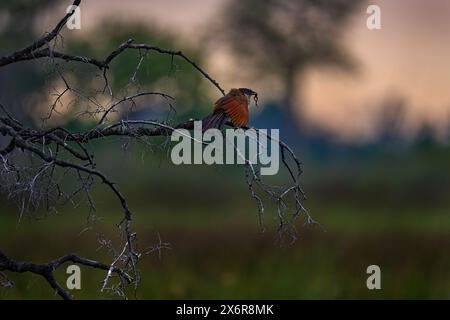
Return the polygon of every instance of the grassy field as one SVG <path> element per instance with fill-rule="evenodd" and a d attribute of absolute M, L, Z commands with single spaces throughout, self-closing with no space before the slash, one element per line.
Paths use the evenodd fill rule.
<path fill-rule="evenodd" d="M 143 164 L 134 163 L 126 173 L 118 179 L 135 213 L 134 224 L 141 250 L 158 242 L 158 232 L 163 240 L 171 244 L 171 249 L 143 257 L 140 267 L 143 282 L 135 294 L 138 299 L 315 299 L 341 299 L 360 298 L 364 299 L 401 298 L 413 299 L 450 298 L 450 205 L 446 199 L 450 178 L 440 159 L 436 164 L 422 166 L 421 161 L 400 166 L 401 160 L 375 166 L 316 168 L 305 173 L 305 183 L 309 196 L 306 206 L 327 231 L 317 227 L 299 225 L 299 239 L 293 244 L 278 245 L 275 229 L 274 216 L 269 207 L 266 214 L 268 232 L 262 233 L 259 228 L 255 205 L 248 194 L 240 172 L 234 171 L 225 174 L 221 169 L 201 167 L 189 170 L 167 166 L 143 170 Z M 115 225 L 120 219 L 120 209 L 104 189 L 99 187 L 95 194 L 97 200 L 97 214 L 102 217 L 101 223 L 92 230 L 79 234 L 86 226 L 86 209 L 82 206 L 76 209 L 66 207 L 45 219 L 25 218 L 18 224 L 17 209 L 1 205 L 0 243 L 3 250 L 16 259 L 44 262 L 69 252 L 109 262 L 111 257 L 98 248 L 97 234 L 101 233 L 117 241 Z M 8 274 L 15 283 L 13 288 L 0 288 L 0 299 L 58 299 L 43 280 L 33 275 Z M 82 290 L 72 292 L 77 299 L 110 299 L 118 298 L 99 292 L 104 272 L 82 267 Z M 380 265 L 382 273 L 382 290 L 369 291 L 366 287 L 366 267 L 373 264 Z M 56 274 L 63 284 L 66 276 L 63 269 Z M 106 169 L 112 172 L 118 168 L 112 164 Z"/>
<path fill-rule="evenodd" d="M 252 299 L 377 298 L 450 298 L 450 238 L 449 234 L 450 222 L 444 212 L 428 212 L 427 220 L 420 211 L 413 214 L 418 218 L 402 225 L 401 218 L 395 217 L 395 213 L 378 216 L 366 212 L 362 213 L 348 208 L 327 208 L 321 222 L 328 228 L 325 233 L 319 228 L 306 227 L 299 230 L 299 239 L 292 245 L 278 246 L 274 232 L 261 233 L 257 227 L 256 219 L 242 219 L 250 210 L 230 212 L 213 207 L 208 215 L 186 211 L 177 213 L 159 208 L 156 215 L 135 219 L 141 246 L 150 246 L 157 242 L 157 233 L 170 244 L 172 249 L 149 255 L 142 260 L 141 269 L 143 281 L 136 296 L 143 299 L 166 298 L 223 299 L 246 298 Z M 84 221 L 71 213 L 63 214 L 40 221 L 23 221 L 17 227 L 17 220 L 12 218 L 2 224 L 0 240 L 17 259 L 31 259 L 35 261 L 45 261 L 68 252 L 76 252 L 83 255 L 108 261 L 109 257 L 103 252 L 94 252 L 97 245 L 96 232 L 89 231 L 80 236 Z M 10 275 L 16 285 L 12 288 L 0 290 L 1 299 L 30 298 L 57 298 L 42 280 L 32 275 Z M 82 268 L 82 290 L 73 293 L 79 298 L 114 298 L 98 292 L 104 272 Z M 368 291 L 365 285 L 367 265 L 378 264 L 382 269 L 382 291 Z M 96 230 L 113 236 L 114 227 L 106 228 L 111 221 L 106 221 Z M 59 272 L 58 276 L 62 281 L 66 278 L 64 272 Z M 342 221 L 352 221 L 348 225 Z M 190 217 L 184 219 L 180 215 Z"/>

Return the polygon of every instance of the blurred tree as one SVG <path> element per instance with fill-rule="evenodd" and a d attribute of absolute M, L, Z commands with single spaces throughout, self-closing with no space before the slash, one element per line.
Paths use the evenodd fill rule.
<path fill-rule="evenodd" d="M 387 97 L 380 105 L 379 112 L 375 117 L 377 142 L 384 145 L 396 146 L 396 148 L 403 143 L 406 137 L 405 118 L 406 120 L 406 103 L 404 99 L 396 95 L 392 95 Z"/>
<path fill-rule="evenodd" d="M 432 151 L 438 147 L 438 143 L 436 135 L 436 131 L 430 123 L 423 123 L 421 127 L 418 131 L 414 142 L 413 147 L 417 150 L 428 152 Z"/>
<path fill-rule="evenodd" d="M 199 74 L 183 60 L 150 52 L 141 61 L 135 57 L 145 52 L 134 52 L 126 52 L 119 59 L 120 63 L 114 62 L 108 72 L 111 87 L 118 96 L 143 87 L 152 87 L 152 91 L 157 91 L 161 88 L 176 98 L 177 109 L 180 114 L 195 110 L 208 102 L 202 88 L 206 85 Z M 51 72 L 48 64 L 25 63 L 9 65 L 0 74 L 0 102 L 9 107 L 14 116 L 27 123 L 40 124 L 40 119 L 45 118 L 48 112 L 47 106 L 42 104 L 37 106 L 35 102 L 39 95 L 39 101 L 45 101 L 46 96 L 53 100 L 55 81 L 60 79 L 59 73 Z M 66 32 L 61 33 L 61 37 L 70 37 L 70 41 L 58 41 L 58 47 L 64 46 L 63 51 L 75 54 L 87 55 L 102 59 L 127 39 L 132 38 L 137 42 L 155 45 L 165 48 L 180 48 L 201 66 L 202 56 L 198 51 L 188 49 L 179 43 L 176 37 L 154 27 L 128 22 L 109 21 L 96 27 L 90 34 L 88 38 L 72 37 Z M 9 54 L 29 44 L 43 34 L 43 29 L 37 21 L 47 13 L 55 11 L 56 0 L 45 0 L 37 2 L 23 0 L 15 1 L 8 0 L 0 2 L 0 54 Z M 64 66 L 60 65 L 60 70 L 80 89 L 93 90 L 92 66 L 82 66 L 74 69 L 70 63 Z M 76 106 L 72 105 L 72 113 L 76 112 Z M 74 125 L 81 126 L 82 122 Z M 20 94 L 27 91 L 27 95 Z"/>
<path fill-rule="evenodd" d="M 269 0 L 265 1 L 253 0 L 232 0 L 225 9 L 223 25 L 217 34 L 225 36 L 226 42 L 231 45 L 234 54 L 243 61 L 242 66 L 250 65 L 262 78 L 276 78 L 282 86 L 282 103 L 290 116 L 299 107 L 294 101 L 298 96 L 301 78 L 304 74 L 307 67 L 314 65 L 328 65 L 347 70 L 354 70 L 354 63 L 340 43 L 340 34 L 345 23 L 363 0 Z"/>
<path fill-rule="evenodd" d="M 194 68 L 185 61 L 178 58 L 153 52 L 146 52 L 142 49 L 140 52 L 134 51 L 126 51 L 113 63 L 108 71 L 108 78 L 112 89 L 116 96 L 133 94 L 132 90 L 138 90 L 151 87 L 151 91 L 163 91 L 174 97 L 177 111 L 181 115 L 194 109 L 198 110 L 203 105 L 209 102 L 205 93 L 204 86 L 208 85 Z M 144 43 L 168 49 L 179 48 L 202 66 L 203 56 L 200 52 L 179 43 L 178 39 L 173 35 L 156 27 L 130 22 L 109 21 L 99 25 L 90 33 L 90 37 L 86 39 L 73 39 L 67 48 L 69 52 L 102 58 L 114 50 L 125 41 L 131 38 L 137 43 Z M 79 68 L 73 74 L 78 81 L 77 85 L 87 88 L 92 87 L 91 75 Z M 90 65 L 84 68 L 92 68 Z"/>
<path fill-rule="evenodd" d="M 2 0 L 0 3 L 0 55 L 6 55 L 24 47 L 43 34 L 44 29 L 38 27 L 37 19 L 50 10 L 59 2 L 56 0 L 42 0 L 38 1 L 22 0 Z M 25 105 L 27 104 L 28 97 L 19 93 L 26 92 L 32 95 L 36 92 L 41 92 L 46 84 L 38 78 L 42 67 L 35 64 L 15 64 L 6 67 L 0 74 L 0 102 L 9 107 L 12 114 L 17 118 L 30 124 L 30 122 Z M 0 146 L 3 140 L 0 137 Z"/>
<path fill-rule="evenodd" d="M 0 3 L 0 36 L 1 38 L 0 55 L 7 54 L 24 46 L 37 37 L 43 31 L 36 28 L 36 18 L 41 16 L 45 12 L 54 7 L 59 2 L 56 0 L 42 0 L 38 1 L 22 0 L 2 0 Z"/>

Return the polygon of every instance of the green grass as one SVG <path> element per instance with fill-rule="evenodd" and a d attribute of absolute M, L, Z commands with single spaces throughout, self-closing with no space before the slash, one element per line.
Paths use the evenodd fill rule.
<path fill-rule="evenodd" d="M 209 211 L 202 207 L 179 210 L 158 206 L 152 207 L 152 213 L 147 214 L 144 207 L 138 207 L 134 210 L 144 215 L 136 217 L 135 225 L 141 247 L 150 246 L 157 242 L 157 232 L 172 245 L 172 249 L 163 251 L 160 259 L 156 253 L 143 259 L 140 267 L 143 280 L 136 296 L 141 299 L 222 299 L 270 299 L 425 298 L 450 298 L 450 257 L 447 253 L 450 248 L 449 220 L 443 209 L 425 213 L 410 211 L 407 216 L 393 212 L 371 212 L 343 206 L 319 206 L 311 203 L 317 218 L 326 227 L 327 233 L 318 228 L 305 227 L 299 229 L 299 238 L 295 244 L 279 247 L 274 232 L 260 233 L 251 205 L 243 210 L 230 211 L 217 205 L 209 205 Z M 59 215 L 37 221 L 25 219 L 18 225 L 15 217 L 7 215 L 0 227 L 0 241 L 3 247 L 17 259 L 29 259 L 42 262 L 72 251 L 109 262 L 110 257 L 103 252 L 96 252 L 96 232 L 90 231 L 78 236 L 84 225 L 85 215 L 67 210 Z M 16 284 L 13 288 L 0 289 L 0 298 L 5 299 L 17 299 L 56 298 L 43 280 L 33 275 L 9 274 Z M 98 291 L 104 272 L 82 268 L 82 290 L 73 293 L 80 299 L 114 298 Z M 382 291 L 368 291 L 365 286 L 366 276 L 365 269 L 369 264 L 379 264 L 382 269 Z M 95 229 L 115 238 L 114 219 L 120 215 L 111 214 Z M 64 283 L 65 275 L 62 269 L 57 275 Z"/>
<path fill-rule="evenodd" d="M 249 195 L 240 168 L 225 169 L 216 167 L 176 167 L 166 163 L 159 166 L 136 160 L 141 158 L 133 154 L 125 169 L 120 166 L 123 159 L 111 162 L 99 161 L 106 172 L 113 176 L 127 198 L 134 215 L 133 225 L 138 234 L 138 243 L 142 250 L 157 243 L 159 233 L 164 241 L 170 242 L 172 249 L 144 257 L 140 264 L 142 282 L 137 292 L 138 299 L 347 299 L 351 298 L 372 299 L 415 299 L 450 298 L 450 205 L 447 196 L 450 186 L 450 173 L 442 158 L 418 157 L 404 163 L 405 158 L 353 165 L 334 164 L 305 171 L 304 184 L 309 195 L 306 205 L 312 215 L 327 230 L 298 223 L 299 239 L 292 245 L 278 245 L 276 231 L 276 216 L 271 205 L 267 206 L 265 216 L 268 232 L 261 233 L 258 223 L 256 206 Z M 75 252 L 83 256 L 109 262 L 112 258 L 98 247 L 97 233 L 103 234 L 117 243 L 118 233 L 115 225 L 121 218 L 120 206 L 104 187 L 99 185 L 93 192 L 97 207 L 97 215 L 103 219 L 93 229 L 80 234 L 86 226 L 86 206 L 60 208 L 60 213 L 37 220 L 26 216 L 18 223 L 17 208 L 0 206 L 0 242 L 2 250 L 15 259 L 45 262 L 69 252 Z M 58 299 L 43 280 L 33 274 L 7 274 L 16 284 L 11 288 L 0 288 L 0 299 Z M 82 290 L 73 292 L 77 299 L 101 299 L 118 298 L 99 292 L 104 272 L 82 267 Z M 372 292 L 366 288 L 366 267 L 372 264 L 380 265 L 382 272 L 382 290 Z M 63 268 L 56 273 L 63 284 L 66 276 Z"/>

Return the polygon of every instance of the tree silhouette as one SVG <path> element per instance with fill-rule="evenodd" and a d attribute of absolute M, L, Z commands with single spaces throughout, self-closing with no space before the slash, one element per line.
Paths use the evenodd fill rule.
<path fill-rule="evenodd" d="M 221 42 L 224 36 L 226 43 L 230 44 L 234 54 L 242 61 L 248 61 L 253 70 L 257 71 L 259 77 L 267 78 L 272 77 L 279 81 L 282 87 L 282 103 L 289 115 L 293 115 L 294 109 L 302 106 L 295 102 L 301 87 L 301 82 L 307 68 L 316 65 L 326 65 L 340 68 L 346 70 L 353 70 L 355 66 L 351 58 L 340 42 L 340 38 L 343 27 L 351 15 L 361 4 L 362 0 L 269 0 L 265 1 L 251 0 L 232 0 L 225 9 L 223 23 L 217 37 Z"/>

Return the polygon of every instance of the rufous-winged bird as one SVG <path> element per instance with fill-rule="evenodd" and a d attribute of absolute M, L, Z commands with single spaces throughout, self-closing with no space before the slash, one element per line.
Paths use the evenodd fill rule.
<path fill-rule="evenodd" d="M 237 89 L 232 89 L 224 96 L 215 102 L 214 109 L 212 114 L 202 119 L 202 131 L 212 128 L 222 129 L 222 128 L 229 120 L 235 127 L 243 127 L 247 125 L 249 120 L 249 106 L 252 95 L 257 106 L 258 97 L 257 93 L 250 89 L 246 88 L 239 88 Z"/>

